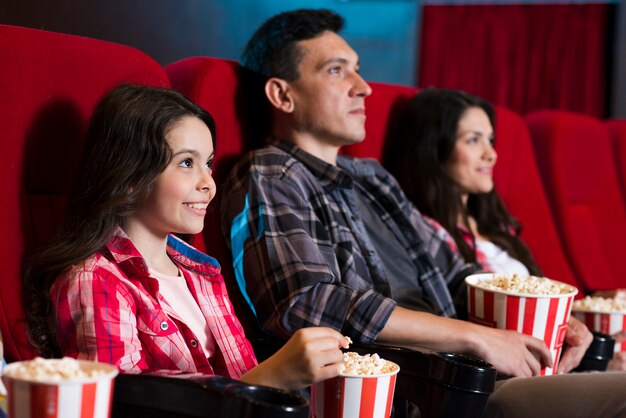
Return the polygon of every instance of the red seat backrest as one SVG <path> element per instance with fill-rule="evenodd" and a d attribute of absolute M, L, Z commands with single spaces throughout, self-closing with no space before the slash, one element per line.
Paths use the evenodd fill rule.
<path fill-rule="evenodd" d="M 27 339 L 20 293 L 21 262 L 25 254 L 48 240 L 58 224 L 75 171 L 87 122 L 97 101 L 107 90 L 123 82 L 134 82 L 168 87 L 169 82 L 161 66 L 142 52 L 125 46 L 86 38 L 4 25 L 0 25 L 0 130 L 0 153 L 3 159 L 0 169 L 1 186 L 0 223 L 0 284 L 0 328 L 4 341 L 7 361 L 27 359 L 35 354 Z"/>
<path fill-rule="evenodd" d="M 164 66 L 174 88 L 186 95 L 210 113 L 215 118 L 217 135 L 214 165 L 214 176 L 217 186 L 217 193 L 205 218 L 205 225 L 203 233 L 207 253 L 216 258 L 220 263 L 230 297 L 233 302 L 238 317 L 243 322 L 248 334 L 257 329 L 247 323 L 253 320 L 251 311 L 245 306 L 233 272 L 230 255 L 221 231 L 220 199 L 222 194 L 221 187 L 233 164 L 238 161 L 245 149 L 244 136 L 245 122 L 241 122 L 243 118 L 241 105 L 243 101 L 240 97 L 241 77 L 239 64 L 235 61 L 206 57 L 191 57 Z M 248 336 L 254 339 L 254 334 Z"/>
<path fill-rule="evenodd" d="M 514 112 L 502 107 L 496 107 L 496 118 L 495 147 L 498 154 L 497 163 L 494 170 L 494 178 L 497 190 L 509 210 L 522 224 L 522 238 L 529 247 L 536 261 L 547 277 L 575 285 L 582 290 L 583 286 L 578 283 L 565 256 L 540 177 L 528 128 L 523 118 Z"/>
<path fill-rule="evenodd" d="M 619 181 L 624 202 L 626 202 L 626 120 L 622 119 L 606 120 L 605 125 L 608 129 L 611 136 L 614 153 L 614 161 L 616 165 Z"/>
<path fill-rule="evenodd" d="M 589 290 L 613 289 L 626 286 L 626 279 L 623 273 L 623 246 L 621 241 L 626 234 L 626 213 L 619 187 L 608 130 L 600 121 L 592 117 L 561 111 L 540 111 L 529 114 L 527 118 L 541 175 L 565 251 L 579 281 Z"/>
<path fill-rule="evenodd" d="M 366 113 L 366 136 L 363 142 L 342 148 L 342 153 L 355 157 L 366 158 L 374 158 L 381 162 L 384 149 L 384 141 L 388 136 L 393 134 L 392 130 L 409 101 L 418 92 L 417 88 L 413 87 L 371 82 L 370 85 L 372 89 L 372 94 L 365 99 Z"/>

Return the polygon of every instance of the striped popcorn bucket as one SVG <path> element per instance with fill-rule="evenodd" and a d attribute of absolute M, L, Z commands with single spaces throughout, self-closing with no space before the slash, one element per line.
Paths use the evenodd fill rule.
<path fill-rule="evenodd" d="M 8 393 L 8 416 L 12 418 L 110 418 L 114 379 L 118 372 L 116 367 L 108 364 L 86 361 L 78 361 L 82 370 L 89 371 L 96 369 L 102 369 L 106 373 L 96 377 L 82 378 L 49 383 L 15 378 L 6 375 L 14 369 L 20 367 L 22 362 L 11 363 L 5 367 L 2 378 Z"/>
<path fill-rule="evenodd" d="M 601 312 L 579 311 L 573 311 L 573 315 L 586 324 L 589 329 L 593 331 L 597 331 L 609 335 L 613 335 L 623 330 L 626 330 L 626 312 Z M 626 351 L 626 341 L 618 342 L 616 340 L 614 348 L 615 352 Z"/>
<path fill-rule="evenodd" d="M 397 366 L 395 371 L 390 373 L 370 376 L 340 376 L 314 384 L 311 389 L 311 418 L 390 418 L 396 379 L 399 368 Z"/>
<path fill-rule="evenodd" d="M 478 274 L 469 276 L 465 279 L 468 286 L 468 311 L 470 321 L 486 326 L 502 329 L 512 330 L 533 336 L 544 341 L 551 353 L 554 361 L 553 368 L 546 367 L 541 370 L 541 375 L 551 375 L 558 366 L 573 301 L 577 291 L 575 287 L 562 283 L 562 285 L 571 288 L 571 292 L 552 295 L 540 295 L 522 294 L 481 288 L 477 285 L 494 277 L 494 274 Z"/>

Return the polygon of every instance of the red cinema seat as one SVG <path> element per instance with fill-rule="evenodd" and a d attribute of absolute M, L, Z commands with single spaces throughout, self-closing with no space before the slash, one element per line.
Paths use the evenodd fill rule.
<path fill-rule="evenodd" d="M 267 342 L 258 343 L 263 337 L 252 310 L 243 298 L 241 288 L 245 289 L 245 283 L 237 283 L 231 263 L 231 257 L 221 230 L 221 216 L 220 212 L 221 188 L 226 177 L 234 164 L 251 145 L 244 140 L 248 126 L 245 122 L 244 96 L 242 92 L 241 69 L 238 63 L 234 61 L 207 57 L 192 57 L 168 64 L 165 68 L 173 87 L 207 110 L 215 118 L 217 135 L 214 165 L 214 176 L 217 186 L 217 193 L 207 212 L 203 234 L 207 253 L 219 261 L 228 291 L 238 317 L 245 327 L 247 336 L 253 343 L 258 358 L 262 359 L 273 353 L 277 347 L 268 342 L 267 354 L 258 346 Z"/>
<path fill-rule="evenodd" d="M 563 249 L 550 209 L 538 169 L 528 128 L 523 118 L 514 112 L 502 107 L 496 107 L 495 147 L 498 154 L 498 159 L 494 171 L 494 178 L 497 190 L 509 210 L 522 224 L 522 238 L 529 247 L 536 261 L 547 277 L 574 285 L 582 291 L 584 287 L 576 279 L 565 256 Z"/>
<path fill-rule="evenodd" d="M 626 286 L 626 279 L 622 262 L 625 254 L 622 240 L 626 233 L 626 214 L 619 186 L 608 129 L 597 119 L 590 117 L 562 111 L 540 111 L 529 114 L 527 118 L 541 175 L 567 257 L 577 276 L 578 281 L 589 291 L 612 289 Z"/>
<path fill-rule="evenodd" d="M 366 158 L 373 158 L 381 161 L 384 149 L 384 141 L 388 136 L 393 134 L 393 129 L 397 123 L 399 117 L 412 97 L 417 93 L 418 89 L 414 87 L 371 82 L 370 85 L 372 89 L 372 94 L 365 99 L 366 115 L 366 135 L 365 140 L 357 144 L 342 148 L 342 153 L 355 157 Z"/>
<path fill-rule="evenodd" d="M 626 120 L 615 119 L 606 121 L 605 125 L 608 129 L 611 136 L 614 155 L 614 159 L 617 169 L 618 177 L 624 202 L 626 202 Z"/>
<path fill-rule="evenodd" d="M 140 51 L 124 46 L 86 38 L 12 26 L 0 25 L 0 143 L 0 152 L 3 162 L 0 166 L 1 189 L 0 198 L 0 284 L 0 327 L 8 361 L 28 359 L 35 355 L 34 349 L 28 344 L 20 294 L 21 266 L 25 254 L 47 241 L 57 226 L 76 167 L 87 122 L 98 99 L 109 89 L 123 82 L 141 83 L 168 87 L 169 82 L 161 66 Z"/>

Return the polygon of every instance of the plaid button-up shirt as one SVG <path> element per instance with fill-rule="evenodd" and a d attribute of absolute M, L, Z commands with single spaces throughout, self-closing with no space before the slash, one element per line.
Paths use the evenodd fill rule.
<path fill-rule="evenodd" d="M 404 248 L 418 271 L 415 281 L 434 313 L 449 316 L 456 315 L 453 298 L 462 292 L 462 278 L 477 268 L 473 265 L 467 265 L 449 249 L 404 195 L 394 178 L 374 161 L 340 156 L 335 167 L 284 141 L 277 141 L 272 145 L 251 153 L 233 169 L 223 189 L 224 232 L 232 252 L 234 269 L 240 288 L 266 331 L 286 338 L 298 329 L 307 326 L 330 326 L 357 340 L 367 342 L 375 340 L 387 321 L 396 304 L 391 298 L 390 282 L 359 215 L 355 191 L 361 193 Z"/>
<path fill-rule="evenodd" d="M 182 322 L 167 315 L 162 307 L 168 304 L 160 295 L 158 281 L 149 275 L 148 268 L 143 258 L 122 230 L 118 228 L 102 252 L 95 254 L 80 265 L 69 270 L 56 280 L 51 293 L 58 323 L 58 338 L 64 355 L 114 364 L 124 371 L 173 371 L 191 373 L 217 374 L 237 378 L 257 364 L 254 353 L 235 314 L 225 288 L 219 265 L 215 259 L 199 252 L 173 236 L 168 238 L 168 254 L 178 266 L 205 318 L 216 344 L 216 351 L 209 361 L 192 331 Z"/>

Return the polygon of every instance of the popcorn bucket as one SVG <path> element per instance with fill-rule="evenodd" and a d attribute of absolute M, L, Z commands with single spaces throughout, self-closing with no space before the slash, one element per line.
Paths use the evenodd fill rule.
<path fill-rule="evenodd" d="M 552 282 L 564 287 L 568 292 L 553 295 L 517 293 L 492 289 L 486 289 L 480 286 L 481 282 L 490 281 L 499 275 L 491 274 L 477 274 L 468 276 L 466 280 L 468 287 L 468 311 L 470 321 L 479 324 L 490 327 L 515 331 L 533 336 L 544 341 L 551 353 L 554 363 L 553 368 L 546 367 L 541 370 L 541 375 L 552 375 L 558 367 L 558 362 L 560 357 L 574 297 L 577 292 L 576 288 L 567 284 L 554 281 Z"/>
<path fill-rule="evenodd" d="M 626 312 L 621 311 L 609 312 L 577 311 L 573 311 L 573 315 L 587 325 L 590 330 L 613 336 L 613 335 L 623 330 L 626 330 Z M 615 352 L 626 351 L 626 340 L 621 342 L 615 342 L 614 349 Z"/>
<path fill-rule="evenodd" d="M 26 362 L 18 362 L 7 365 L 3 372 L 2 379 L 7 389 L 8 395 L 8 416 L 12 418 L 110 418 L 114 379 L 118 372 L 117 367 L 107 364 L 88 361 L 77 361 L 81 369 L 88 372 L 101 369 L 104 373 L 94 377 L 81 378 L 44 382 L 9 376 L 16 369 Z M 46 360 L 52 362 L 62 360 Z"/>
<path fill-rule="evenodd" d="M 399 367 L 395 367 L 395 371 L 389 373 L 369 376 L 340 376 L 314 384 L 311 389 L 311 418 L 390 418 L 396 379 Z"/>

